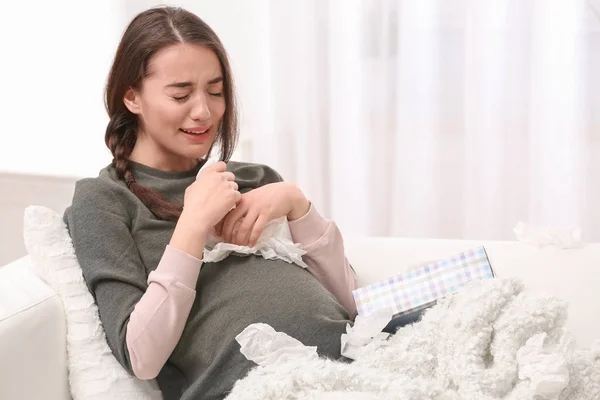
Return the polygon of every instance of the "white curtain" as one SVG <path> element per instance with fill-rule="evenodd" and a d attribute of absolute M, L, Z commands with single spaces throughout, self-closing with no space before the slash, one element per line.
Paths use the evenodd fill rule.
<path fill-rule="evenodd" d="M 217 31 L 231 55 L 239 91 L 242 115 L 242 142 L 237 158 L 273 165 L 287 180 L 296 181 L 326 216 L 334 218 L 345 234 L 362 235 L 492 239 L 514 239 L 513 228 L 519 220 L 543 226 L 581 226 L 587 240 L 600 240 L 600 92 L 600 0 L 200 0 L 176 2 L 199 14 Z M 150 0 L 131 0 L 129 13 L 156 3 Z"/>
<path fill-rule="evenodd" d="M 586 240 L 600 240 L 600 57 L 599 2 L 571 0 L 287 0 L 254 1 L 239 39 L 252 49 L 246 57 L 233 57 L 241 94 L 244 146 L 242 155 L 246 160 L 266 163 L 278 169 L 286 179 L 297 182 L 326 216 L 334 218 L 345 234 L 486 239 L 514 239 L 513 228 L 518 221 L 550 226 L 582 226 Z"/>

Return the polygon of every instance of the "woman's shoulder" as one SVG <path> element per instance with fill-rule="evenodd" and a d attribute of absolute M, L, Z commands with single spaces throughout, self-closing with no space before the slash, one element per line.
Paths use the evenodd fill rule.
<path fill-rule="evenodd" d="M 109 165 L 101 170 L 97 177 L 90 177 L 81 179 L 76 182 L 72 202 L 70 209 L 80 210 L 101 209 L 113 212 L 121 210 L 125 211 L 125 205 L 130 197 L 133 195 L 126 186 L 125 182 L 117 178 L 113 165 Z"/>
<path fill-rule="evenodd" d="M 253 189 L 271 183 L 280 182 L 284 180 L 279 173 L 274 169 L 266 165 L 262 164 L 234 161 L 230 161 L 227 165 L 227 170 L 234 173 L 241 192 L 244 189 Z"/>

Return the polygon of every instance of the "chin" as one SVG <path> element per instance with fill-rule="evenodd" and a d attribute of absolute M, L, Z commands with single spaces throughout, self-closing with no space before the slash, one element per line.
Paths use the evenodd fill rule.
<path fill-rule="evenodd" d="M 209 151 L 215 142 L 215 137 L 214 133 L 209 136 L 195 138 L 191 140 L 189 137 L 183 137 L 183 141 L 178 142 L 177 148 L 177 153 L 186 158 L 193 159 L 199 159 L 204 157 Z"/>
<path fill-rule="evenodd" d="M 207 150 L 202 150 L 204 151 L 187 151 L 180 153 L 184 158 L 192 160 L 198 160 L 202 158 L 207 154 Z"/>
<path fill-rule="evenodd" d="M 200 159 L 206 156 L 211 146 L 201 145 L 203 146 L 192 146 L 179 153 L 183 156 L 190 159 Z"/>

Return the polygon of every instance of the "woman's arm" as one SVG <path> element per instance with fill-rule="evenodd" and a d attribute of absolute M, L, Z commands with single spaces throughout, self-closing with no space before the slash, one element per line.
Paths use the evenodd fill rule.
<path fill-rule="evenodd" d="M 201 265 L 200 260 L 169 245 L 165 250 L 157 269 L 149 274 L 147 290 L 138 302 L 130 316 L 126 329 L 126 343 L 129 353 L 132 372 L 140 379 L 152 379 L 156 377 L 172 353 L 181 336 L 196 296 L 195 289 Z"/>
<path fill-rule="evenodd" d="M 303 216 L 288 223 L 294 242 L 301 244 L 306 252 L 303 259 L 308 266 L 308 270 L 333 294 L 347 311 L 353 320 L 356 315 L 356 305 L 352 293 L 357 287 L 356 277 L 345 255 L 342 235 L 334 221 L 326 220 L 318 213 L 314 206 L 310 204 L 309 211 Z"/>
<path fill-rule="evenodd" d="M 195 299 L 195 289 L 201 265 L 201 257 L 209 227 L 214 226 L 239 200 L 240 194 L 234 181 L 234 175 L 225 171 L 226 164 L 219 162 L 203 171 L 195 182 L 186 189 L 182 213 L 157 268 L 146 277 L 146 269 L 142 262 L 135 242 L 130 233 L 131 220 L 124 199 L 133 196 L 119 185 L 97 179 L 85 180 L 77 184 L 72 206 L 66 215 L 75 250 L 87 284 L 96 301 L 109 345 L 123 366 L 138 377 L 144 379 L 152 379 L 156 377 L 173 351 L 180 338 Z"/>
<path fill-rule="evenodd" d="M 148 276 L 129 228 L 131 221 L 126 209 L 113 187 L 96 179 L 80 181 L 76 187 L 73 203 L 65 215 L 76 254 L 88 287 L 95 299 L 109 346 L 120 363 L 131 373 L 142 379 L 153 379 L 158 375 L 180 338 L 196 295 L 195 289 L 201 264 L 200 260 L 176 248 L 176 243 L 166 247 L 158 267 Z M 196 247 L 201 251 L 203 244 L 201 238 Z"/>

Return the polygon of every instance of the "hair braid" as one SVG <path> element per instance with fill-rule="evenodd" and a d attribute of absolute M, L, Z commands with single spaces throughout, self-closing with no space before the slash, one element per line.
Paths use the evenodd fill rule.
<path fill-rule="evenodd" d="M 136 118 L 132 115 L 120 114 L 112 117 L 108 123 L 105 138 L 106 144 L 113 156 L 113 164 L 116 170 L 118 178 L 124 180 L 127 186 L 143 203 L 156 217 L 165 220 L 178 220 L 182 210 L 182 205 L 166 198 L 159 193 L 137 183 L 131 170 L 131 163 L 129 158 L 136 142 Z"/>

